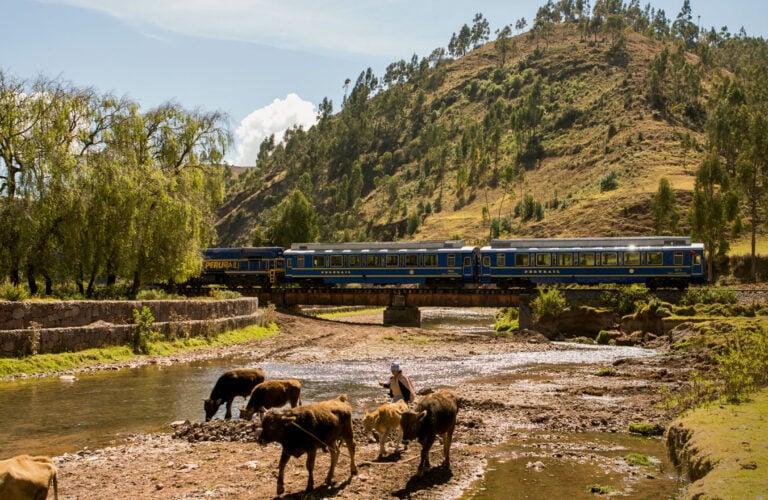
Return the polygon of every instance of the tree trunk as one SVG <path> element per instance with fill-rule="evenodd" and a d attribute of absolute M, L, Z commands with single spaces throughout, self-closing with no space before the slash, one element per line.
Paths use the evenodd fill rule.
<path fill-rule="evenodd" d="M 52 278 L 46 273 L 44 273 L 45 285 L 45 293 L 47 296 L 51 296 L 53 292 L 52 291 Z"/>
<path fill-rule="evenodd" d="M 37 295 L 38 289 L 34 275 L 34 268 L 30 263 L 27 267 L 27 281 L 29 289 L 31 295 Z"/>

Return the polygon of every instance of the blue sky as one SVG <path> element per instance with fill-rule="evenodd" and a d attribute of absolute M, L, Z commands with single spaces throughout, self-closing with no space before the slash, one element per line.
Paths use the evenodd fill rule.
<path fill-rule="evenodd" d="M 463 0 L 0 0 L 0 69 L 18 78 L 32 79 L 40 74 L 134 99 L 147 109 L 172 100 L 187 108 L 227 112 L 238 145 L 227 157 L 232 164 L 252 165 L 261 139 L 297 123 L 311 125 L 319 101 L 328 96 L 338 112 L 347 78 L 353 81 L 369 66 L 380 77 L 388 64 L 397 60 L 428 56 L 434 48 L 446 46 L 452 34 L 480 12 L 489 20 L 492 32 L 523 17 L 530 23 L 538 7 L 546 1 Z M 733 34 L 743 26 L 749 35 L 765 37 L 768 32 L 768 2 L 752 0 L 690 0 L 694 17 L 703 26 L 727 26 Z M 676 18 L 684 0 L 655 0 L 650 5 L 665 11 L 668 19 Z"/>

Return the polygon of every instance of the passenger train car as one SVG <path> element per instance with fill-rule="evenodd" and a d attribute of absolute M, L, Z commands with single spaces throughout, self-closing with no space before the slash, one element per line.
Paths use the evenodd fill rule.
<path fill-rule="evenodd" d="M 325 243 L 307 243 L 293 244 L 291 249 L 285 251 L 286 269 L 286 282 L 311 285 L 350 284 L 401 285 L 410 284 L 431 286 L 444 285 L 458 285 L 476 282 L 479 263 L 479 251 L 476 247 L 466 246 L 460 241 L 427 241 L 423 242 L 358 243 L 329 244 Z"/>
<path fill-rule="evenodd" d="M 601 283 L 630 284 L 637 283 L 644 284 L 651 289 L 668 287 L 682 289 L 693 283 L 705 282 L 704 249 L 701 243 L 691 243 L 690 237 L 634 237 L 630 238 L 574 238 L 493 240 L 490 245 L 481 249 L 482 261 L 479 279 L 481 283 L 491 283 L 503 288 L 558 283 L 596 284 Z"/>
<path fill-rule="evenodd" d="M 631 237 L 627 238 L 569 238 L 492 240 L 491 245 L 480 248 L 465 245 L 463 241 L 440 241 L 369 243 L 295 243 L 289 250 L 278 247 L 248 248 L 210 248 L 205 251 L 200 282 L 204 284 L 222 284 L 233 287 L 307 286 L 370 285 L 414 285 L 427 287 L 450 286 L 494 286 L 500 288 L 527 288 L 542 284 L 571 283 L 587 284 L 606 283 L 626 284 L 641 283 L 652 289 L 670 287 L 682 289 L 693 283 L 705 283 L 704 247 L 699 243 L 691 243 L 690 237 Z"/>

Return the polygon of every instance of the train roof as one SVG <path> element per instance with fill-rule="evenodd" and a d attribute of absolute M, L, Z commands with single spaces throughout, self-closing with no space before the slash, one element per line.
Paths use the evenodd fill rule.
<path fill-rule="evenodd" d="M 570 248 L 614 248 L 637 247 L 650 247 L 691 246 L 691 238 L 687 236 L 657 236 L 641 237 L 615 237 L 593 238 L 531 238 L 509 239 L 494 239 L 486 249 L 537 249 L 545 248 L 549 249 Z"/>
<path fill-rule="evenodd" d="M 357 251 L 372 250 L 428 250 L 451 249 L 460 249 L 465 248 L 465 243 L 461 240 L 449 240 L 445 241 L 416 241 L 394 242 L 358 242 L 336 243 L 292 243 L 290 251 L 336 251 L 353 250 Z"/>

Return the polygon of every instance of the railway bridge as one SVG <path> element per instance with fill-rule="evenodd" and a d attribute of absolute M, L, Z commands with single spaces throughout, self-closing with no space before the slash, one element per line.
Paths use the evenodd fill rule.
<path fill-rule="evenodd" d="M 527 310 L 528 295 L 520 295 L 520 290 L 506 290 L 491 288 L 457 288 L 437 289 L 389 287 L 329 288 L 275 288 L 268 291 L 261 291 L 257 294 L 262 302 L 266 301 L 282 307 L 294 307 L 304 305 L 331 306 L 361 306 L 384 307 L 384 324 L 418 326 L 420 322 L 420 307 L 455 307 L 462 308 L 485 307 L 521 307 L 521 315 Z"/>

